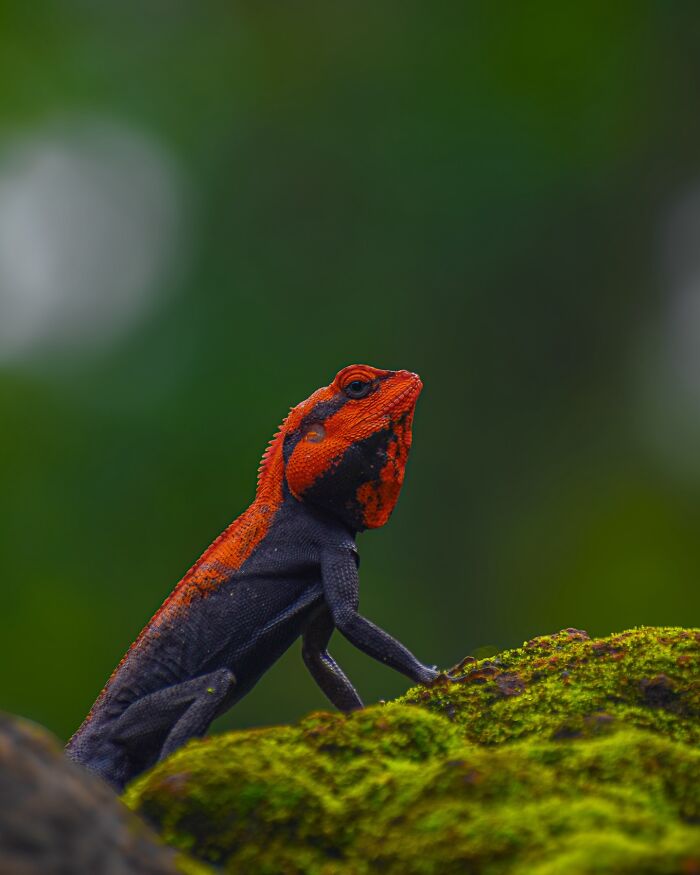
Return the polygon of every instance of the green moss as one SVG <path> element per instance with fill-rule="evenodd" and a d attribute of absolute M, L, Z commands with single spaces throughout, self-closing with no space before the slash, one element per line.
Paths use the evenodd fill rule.
<path fill-rule="evenodd" d="M 182 875 L 215 875 L 217 870 L 208 864 L 194 859 L 185 853 L 181 853 L 176 856 L 174 862 L 175 870 Z"/>
<path fill-rule="evenodd" d="M 575 629 L 538 639 L 488 660 L 466 660 L 454 673 L 458 680 L 440 679 L 429 688 L 415 688 L 399 701 L 348 715 L 317 713 L 294 726 L 234 733 L 193 742 L 128 788 L 126 802 L 155 824 L 167 842 L 229 872 L 334 875 L 377 872 L 423 875 L 474 873 L 669 873 L 700 874 L 700 631 L 644 628 L 594 642 Z"/>
<path fill-rule="evenodd" d="M 479 661 L 464 660 L 460 665 L 457 684 L 444 679 L 430 688 L 414 688 L 398 701 L 418 704 L 449 717 L 463 727 L 466 738 L 482 744 L 498 744 L 536 733 L 553 739 L 582 736 L 608 731 L 615 722 L 645 728 L 688 743 L 700 744 L 700 631 L 677 628 L 652 628 L 646 627 L 591 641 L 585 632 L 571 629 L 526 642 L 521 648 L 502 652 L 498 657 Z"/>

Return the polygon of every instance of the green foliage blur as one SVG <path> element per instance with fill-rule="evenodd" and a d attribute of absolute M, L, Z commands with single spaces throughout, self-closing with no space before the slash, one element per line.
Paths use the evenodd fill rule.
<path fill-rule="evenodd" d="M 693 241 L 700 247 L 700 114 L 698 110 L 700 8 L 694 4 L 635 3 L 301 4 L 65 1 L 3 4 L 0 13 L 0 630 L 0 707 L 34 718 L 66 738 L 76 728 L 125 649 L 201 550 L 252 500 L 258 458 L 286 411 L 350 362 L 416 370 L 424 380 L 406 486 L 389 526 L 360 537 L 363 612 L 401 639 L 424 661 L 447 667 L 466 655 L 572 625 L 599 635 L 640 624 L 697 625 L 700 600 L 700 284 Z M 283 722 L 326 705 L 293 648 L 220 726 Z M 121 168 L 154 166 L 158 184 L 94 175 L 113 197 L 72 202 L 93 173 L 50 173 L 57 148 L 70 169 L 94 128 L 123 132 L 146 147 L 107 150 Z M 399 694 L 407 681 L 334 639 L 334 651 L 368 702 Z M 158 263 L 134 278 L 166 228 L 170 236 Z M 83 281 L 88 291 L 66 316 L 57 288 L 72 296 Z M 49 243 L 67 266 L 61 275 L 40 259 Z M 130 318 L 109 309 L 129 285 Z M 119 224 L 136 195 L 144 198 L 131 223 Z M 37 204 L 38 219 L 21 223 L 26 203 Z M 111 259 L 83 269 L 82 261 L 105 251 Z"/>

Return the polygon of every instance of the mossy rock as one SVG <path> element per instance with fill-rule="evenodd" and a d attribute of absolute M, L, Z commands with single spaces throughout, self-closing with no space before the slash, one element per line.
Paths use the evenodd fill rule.
<path fill-rule="evenodd" d="M 131 785 L 125 796 L 126 803 L 156 826 L 165 842 L 227 872 L 269 875 L 358 875 L 380 872 L 390 875 L 445 875 L 469 873 L 528 875 L 585 875 L 589 873 L 700 874 L 700 630 L 641 628 L 593 641 L 583 632 L 572 629 L 537 639 L 487 660 L 468 659 L 429 687 L 416 687 L 397 701 L 351 714 L 315 713 L 293 726 L 230 733 L 191 743 Z"/>
<path fill-rule="evenodd" d="M 148 828 L 123 805 L 112 789 L 90 772 L 67 758 L 57 738 L 40 725 L 0 711 L 0 874 L 5 875 L 55 875 L 59 873 L 108 873 L 112 875 L 198 875 L 203 871 L 200 864 L 166 848 Z"/>

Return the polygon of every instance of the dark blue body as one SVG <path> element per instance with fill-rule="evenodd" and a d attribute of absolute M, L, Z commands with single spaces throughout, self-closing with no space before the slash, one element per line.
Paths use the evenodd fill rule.
<path fill-rule="evenodd" d="M 241 567 L 207 596 L 193 599 L 186 607 L 186 620 L 178 614 L 178 621 L 152 624 L 146 636 L 127 656 L 88 718 L 67 746 L 67 753 L 113 782 L 116 770 L 120 786 L 157 760 L 169 732 L 183 712 L 176 706 L 170 719 L 158 722 L 142 720 L 136 744 L 122 738 L 120 721 L 130 707 L 159 692 L 174 689 L 193 678 L 208 677 L 222 668 L 230 670 L 235 681 L 216 704 L 211 717 L 219 716 L 252 689 L 256 682 L 305 630 L 311 619 L 325 606 L 320 557 L 330 546 L 355 552 L 354 534 L 337 520 L 313 511 L 287 493 L 270 529 Z M 159 701 L 153 710 L 165 704 Z"/>
<path fill-rule="evenodd" d="M 359 614 L 358 560 L 355 539 L 363 511 L 357 497 L 358 484 L 380 483 L 390 446 L 395 446 L 394 432 L 384 425 L 365 440 L 355 443 L 308 488 L 304 502 L 293 496 L 284 480 L 282 501 L 267 532 L 238 570 L 201 593 L 193 583 L 188 601 L 175 600 L 152 620 L 112 677 L 87 718 L 67 745 L 67 754 L 121 789 L 127 782 L 192 738 L 205 734 L 212 720 L 241 698 L 300 635 L 303 639 L 302 656 L 308 669 L 328 699 L 343 712 L 362 707 L 360 696 L 326 649 L 336 627 L 356 648 L 419 683 L 436 678 L 436 667 L 423 665 L 400 642 Z M 296 432 L 285 438 L 285 454 L 298 445 Z"/>

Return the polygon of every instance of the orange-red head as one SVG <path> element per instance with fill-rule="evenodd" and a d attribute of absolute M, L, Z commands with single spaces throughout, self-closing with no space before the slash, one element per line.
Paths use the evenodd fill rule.
<path fill-rule="evenodd" d="M 341 370 L 330 385 L 318 390 L 291 411 L 263 460 L 260 485 L 264 486 L 269 467 L 282 468 L 289 490 L 295 498 L 331 512 L 342 519 L 354 530 L 379 527 L 387 521 L 395 505 L 403 482 L 406 463 L 412 437 L 411 429 L 415 405 L 422 386 L 420 378 L 411 372 L 382 370 L 365 365 L 352 365 Z"/>

